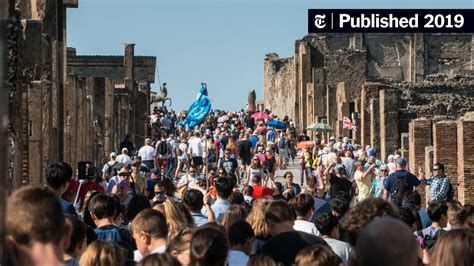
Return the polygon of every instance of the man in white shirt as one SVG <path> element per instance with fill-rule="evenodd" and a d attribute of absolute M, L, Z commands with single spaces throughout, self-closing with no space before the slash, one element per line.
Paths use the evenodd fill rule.
<path fill-rule="evenodd" d="M 138 152 L 138 156 L 142 157 L 141 158 L 142 163 L 146 165 L 151 172 L 154 168 L 154 159 L 156 155 L 156 153 L 155 149 L 152 145 L 152 142 L 150 138 L 146 138 L 148 139 L 145 139 L 145 145 L 140 148 Z"/>
<path fill-rule="evenodd" d="M 189 153 L 191 157 L 192 161 L 192 165 L 198 169 L 200 172 L 201 170 L 204 162 L 203 161 L 203 157 L 205 156 L 206 142 L 202 140 L 200 136 L 200 132 L 196 131 L 194 134 L 194 138 L 190 139 L 189 142 Z"/>
<path fill-rule="evenodd" d="M 312 195 L 304 193 L 301 193 L 291 200 L 290 204 L 293 208 L 296 214 L 296 219 L 293 226 L 294 230 L 305 232 L 316 236 L 320 236 L 320 234 L 315 225 L 315 224 L 309 221 L 312 217 L 314 205 L 314 199 Z"/>
<path fill-rule="evenodd" d="M 336 255 L 338 255 L 346 266 L 348 265 L 353 255 L 353 251 L 349 243 L 338 240 L 339 236 L 338 229 L 338 218 L 333 215 L 334 214 L 329 213 L 325 213 L 318 217 L 315 223 L 317 228 L 322 235 L 322 237 L 332 249 Z"/>
<path fill-rule="evenodd" d="M 230 248 L 228 254 L 227 261 L 229 266 L 237 266 L 246 265 L 249 259 L 249 255 L 251 254 L 252 248 L 253 243 L 255 236 L 254 232 L 250 224 L 243 220 L 239 220 L 231 225 L 228 231 L 229 240 L 230 244 Z"/>
<path fill-rule="evenodd" d="M 134 258 L 135 262 L 139 262 L 144 257 L 150 254 L 161 254 L 166 252 L 167 239 L 168 231 L 165 217 L 160 211 L 149 208 L 140 212 L 132 221 L 133 235 L 132 235 L 135 240 L 138 249 L 134 253 Z"/>
<path fill-rule="evenodd" d="M 128 154 L 129 152 L 127 148 L 123 148 L 122 151 L 122 155 L 121 153 L 118 157 L 117 155 L 116 161 L 120 163 L 124 166 L 126 167 L 130 165 L 131 165 L 132 160 Z"/>

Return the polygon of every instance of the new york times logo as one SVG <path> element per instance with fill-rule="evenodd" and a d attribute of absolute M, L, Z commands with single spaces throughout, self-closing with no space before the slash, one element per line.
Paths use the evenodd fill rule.
<path fill-rule="evenodd" d="M 315 19 L 314 24 L 317 28 L 321 29 L 325 27 L 326 26 L 326 22 L 325 21 L 326 15 L 324 14 L 322 15 L 315 15 Z"/>
<path fill-rule="evenodd" d="M 470 33 L 474 32 L 474 9 L 450 10 L 411 10 L 405 9 L 383 10 L 340 9 L 336 10 L 314 10 L 310 9 L 308 12 L 308 33 L 327 32 L 401 32 L 463 33 Z"/>

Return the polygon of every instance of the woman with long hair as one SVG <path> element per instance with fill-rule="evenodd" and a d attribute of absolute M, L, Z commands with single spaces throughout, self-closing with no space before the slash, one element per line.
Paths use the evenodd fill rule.
<path fill-rule="evenodd" d="M 95 241 L 90 244 L 80 258 L 79 262 L 79 266 L 98 266 L 121 265 L 125 265 L 125 257 L 124 252 L 120 247 L 120 246 L 110 241 Z"/>
<path fill-rule="evenodd" d="M 263 173 L 263 168 L 262 164 L 257 156 L 254 156 L 249 166 L 246 170 L 246 184 L 249 185 L 251 181 L 252 176 L 257 175 L 261 177 L 263 177 L 264 171 Z"/>
<path fill-rule="evenodd" d="M 195 266 L 222 266 L 226 265 L 227 255 L 229 247 L 228 246 L 228 241 L 226 235 L 224 231 L 213 226 L 205 226 L 198 229 L 194 234 L 191 240 L 190 251 L 190 265 Z"/>
<path fill-rule="evenodd" d="M 183 203 L 179 202 L 169 199 L 165 201 L 164 207 L 167 225 L 168 225 L 168 235 L 171 235 L 178 231 L 180 227 L 185 226 L 194 227 L 195 225 L 194 220 L 190 213 Z"/>
<path fill-rule="evenodd" d="M 224 216 L 221 223 L 226 229 L 226 231 L 228 231 L 231 225 L 237 221 L 241 220 L 245 220 L 246 216 L 247 216 L 247 212 L 243 206 L 241 205 L 231 205 L 224 215 Z"/>
<path fill-rule="evenodd" d="M 255 235 L 255 240 L 253 244 L 252 250 L 252 254 L 257 254 L 260 249 L 262 248 L 265 243 L 270 237 L 270 231 L 268 223 L 266 223 L 264 215 L 265 211 L 265 208 L 269 205 L 272 200 L 267 198 L 259 198 L 253 202 L 252 208 L 249 214 L 246 219 L 246 220 L 251 226 L 254 231 Z"/>
<path fill-rule="evenodd" d="M 432 266 L 442 266 L 446 265 L 455 266 L 467 266 L 474 265 L 474 229 L 454 229 L 442 235 L 437 241 L 432 254 L 429 265 Z"/>
<path fill-rule="evenodd" d="M 188 266 L 190 263 L 190 243 L 193 235 L 196 230 L 194 227 L 181 227 L 180 229 L 170 236 L 167 245 L 167 252 L 172 256 L 177 259 L 182 266 Z"/>

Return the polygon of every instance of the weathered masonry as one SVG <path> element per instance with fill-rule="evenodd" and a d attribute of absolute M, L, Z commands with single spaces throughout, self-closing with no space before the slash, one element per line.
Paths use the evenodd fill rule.
<path fill-rule="evenodd" d="M 469 180 L 474 180 L 474 171 L 469 170 L 470 164 L 465 161 L 474 156 L 474 152 L 463 148 L 469 144 L 464 136 L 471 136 L 464 131 L 469 127 L 470 116 L 463 116 L 470 111 L 474 111 L 474 73 L 473 69 L 474 47 L 474 38 L 472 34 L 404 34 L 354 33 L 350 34 L 315 34 L 306 36 L 295 42 L 295 54 L 288 58 L 281 58 L 276 54 L 266 54 L 264 61 L 264 93 L 263 108 L 271 109 L 278 116 L 288 115 L 294 119 L 298 127 L 302 129 L 315 122 L 324 122 L 330 124 L 335 130 L 334 135 L 351 137 L 357 144 L 373 146 L 384 161 L 389 154 L 398 150 L 409 159 L 412 170 L 417 166 L 425 166 L 429 158 L 425 156 L 425 148 L 433 145 L 432 154 L 447 154 L 436 143 L 451 137 L 458 137 L 440 145 L 457 155 L 456 163 L 443 156 L 435 156 L 432 163 L 443 162 L 447 164 L 447 170 L 456 186 L 460 186 L 458 197 L 464 201 L 474 203 L 474 196 L 468 195 Z M 342 122 L 344 115 L 356 122 L 358 129 L 356 133 L 342 128 Z M 429 126 L 424 126 L 418 119 L 425 119 L 430 122 Z M 448 126 L 442 127 L 445 123 L 449 124 L 451 131 L 442 131 Z M 438 125 L 436 131 L 432 124 Z M 460 154 L 464 156 L 461 163 Z"/>

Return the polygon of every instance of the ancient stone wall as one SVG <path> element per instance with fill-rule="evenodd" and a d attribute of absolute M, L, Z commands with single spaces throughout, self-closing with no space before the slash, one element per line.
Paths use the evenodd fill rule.
<path fill-rule="evenodd" d="M 265 56 L 264 67 L 264 100 L 265 98 L 264 106 L 272 106 L 272 112 L 281 117 L 287 115 L 291 117 L 296 117 L 296 112 L 295 105 L 297 101 L 295 91 L 295 76 L 294 59 L 293 57 L 287 58 L 281 58 L 276 54 L 269 54 Z"/>

